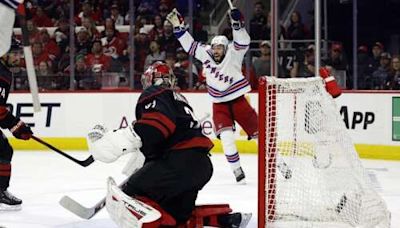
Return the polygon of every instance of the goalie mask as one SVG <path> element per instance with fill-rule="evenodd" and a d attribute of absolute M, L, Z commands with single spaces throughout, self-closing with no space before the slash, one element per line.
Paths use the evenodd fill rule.
<path fill-rule="evenodd" d="M 222 62 L 225 56 L 229 42 L 226 36 L 220 35 L 219 36 L 215 36 L 211 41 L 211 45 L 213 56 L 214 61 L 217 63 L 218 63 Z"/>
<path fill-rule="evenodd" d="M 171 68 L 166 64 L 160 61 L 158 61 L 149 66 L 148 68 L 144 73 L 142 76 L 141 80 L 143 88 L 144 89 L 145 89 L 151 86 L 151 85 L 162 86 L 169 88 L 174 88 L 176 80 L 176 78 Z"/>

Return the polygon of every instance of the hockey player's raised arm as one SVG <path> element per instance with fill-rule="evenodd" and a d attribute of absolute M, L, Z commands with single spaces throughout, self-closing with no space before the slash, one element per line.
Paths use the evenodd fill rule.
<path fill-rule="evenodd" d="M 0 24 L 0 57 L 7 53 L 11 45 L 11 41 L 12 29 L 14 24 L 15 16 L 15 11 L 18 7 L 19 4 L 23 3 L 23 0 L 11 0 L 13 1 L 5 0 L 0 0 L 0 19 L 1 17 Z"/>
<path fill-rule="evenodd" d="M 244 27 L 244 21 L 243 17 L 241 13 L 238 9 L 235 8 L 230 11 L 231 24 L 232 28 L 233 41 L 234 49 L 237 51 L 241 51 L 244 53 L 248 50 L 251 40 L 250 36 L 249 35 Z"/>
<path fill-rule="evenodd" d="M 179 41 L 184 49 L 188 54 L 193 56 L 202 62 L 205 62 L 210 55 L 213 55 L 206 50 L 210 50 L 210 46 L 204 45 L 199 42 L 195 41 L 194 39 L 188 31 L 186 31 L 183 19 L 179 13 L 176 9 L 173 9 L 168 15 L 166 19 L 171 23 L 174 29 L 174 33 L 176 37 Z"/>

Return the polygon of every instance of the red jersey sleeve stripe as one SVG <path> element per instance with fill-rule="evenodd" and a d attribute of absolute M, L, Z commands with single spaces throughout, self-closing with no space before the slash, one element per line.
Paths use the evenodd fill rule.
<path fill-rule="evenodd" d="M 136 124 L 142 124 L 151 126 L 157 129 L 162 133 L 165 138 L 167 138 L 170 134 L 168 130 L 165 126 L 159 123 L 158 121 L 154 120 L 145 119 L 141 119 L 137 121 Z"/>
<path fill-rule="evenodd" d="M 8 110 L 4 107 L 0 107 L 0 120 L 2 120 L 7 116 L 8 112 Z"/>
<path fill-rule="evenodd" d="M 0 164 L 0 171 L 10 171 L 11 169 L 11 164 Z"/>
<path fill-rule="evenodd" d="M 0 171 L 0 176 L 7 177 L 9 177 L 11 175 L 11 171 Z"/>
<path fill-rule="evenodd" d="M 211 150 L 211 149 L 214 145 L 211 141 L 211 140 L 205 137 L 195 137 L 181 142 L 180 142 L 174 145 L 171 149 L 176 150 L 182 149 L 197 148 L 205 148 L 209 150 Z"/>
<path fill-rule="evenodd" d="M 169 130 L 171 134 L 175 131 L 176 127 L 175 123 L 168 117 L 165 115 L 159 112 L 151 112 L 149 113 L 144 113 L 142 117 L 142 119 L 148 119 L 157 120 L 161 123 Z"/>

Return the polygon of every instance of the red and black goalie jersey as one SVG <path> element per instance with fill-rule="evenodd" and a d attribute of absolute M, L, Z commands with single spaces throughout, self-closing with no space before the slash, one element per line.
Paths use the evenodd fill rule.
<path fill-rule="evenodd" d="M 177 150 L 192 149 L 203 149 L 208 152 L 213 146 L 211 140 L 202 134 L 201 128 L 193 116 L 193 110 L 184 97 L 176 91 L 159 86 L 151 86 L 143 91 L 138 101 L 136 108 L 136 115 L 137 121 L 134 125 L 134 129 L 141 138 L 143 145 L 141 150 L 147 159 L 157 158 L 164 155 L 165 152 Z"/>

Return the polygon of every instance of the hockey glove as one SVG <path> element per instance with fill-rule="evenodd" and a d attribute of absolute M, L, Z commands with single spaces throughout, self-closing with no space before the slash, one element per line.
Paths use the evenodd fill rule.
<path fill-rule="evenodd" d="M 127 153 L 136 152 L 140 151 L 139 149 L 142 145 L 140 137 L 136 134 L 131 125 L 126 128 L 122 128 L 117 130 L 109 131 L 102 125 L 96 125 L 88 134 L 87 138 L 89 150 L 95 160 L 101 161 L 106 163 L 110 163 L 116 160 L 121 156 Z"/>
<path fill-rule="evenodd" d="M 236 8 L 232 8 L 234 9 L 231 9 L 229 14 L 230 16 L 231 21 L 231 25 L 234 30 L 237 30 L 244 27 L 244 19 L 242 13 Z"/>
<path fill-rule="evenodd" d="M 340 87 L 337 83 L 334 76 L 331 75 L 331 72 L 329 68 L 325 67 L 321 67 L 319 70 L 320 76 L 324 79 L 325 83 L 325 87 L 328 93 L 334 98 L 335 98 L 341 95 L 342 92 Z"/>
<path fill-rule="evenodd" d="M 183 17 L 181 15 L 177 10 L 175 7 L 167 16 L 166 19 L 172 24 L 174 31 L 175 36 L 178 38 L 182 36 L 185 32 L 186 31 Z"/>
<path fill-rule="evenodd" d="M 26 125 L 23 121 L 19 120 L 17 123 L 17 124 L 10 128 L 10 131 L 14 136 L 15 137 L 22 140 L 29 140 L 32 136 L 33 132 L 31 131 L 30 127 Z"/>

